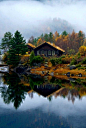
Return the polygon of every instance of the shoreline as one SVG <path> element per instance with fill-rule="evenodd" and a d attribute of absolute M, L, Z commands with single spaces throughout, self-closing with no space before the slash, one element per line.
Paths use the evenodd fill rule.
<path fill-rule="evenodd" d="M 86 71 L 81 69 L 80 70 L 76 69 L 71 69 L 73 70 L 61 68 L 51 67 L 47 67 L 47 68 L 43 66 L 40 67 L 32 68 L 30 72 L 31 74 L 35 74 L 43 76 L 49 75 L 54 77 L 61 78 L 69 78 L 67 77 L 76 78 L 81 78 L 86 79 Z"/>

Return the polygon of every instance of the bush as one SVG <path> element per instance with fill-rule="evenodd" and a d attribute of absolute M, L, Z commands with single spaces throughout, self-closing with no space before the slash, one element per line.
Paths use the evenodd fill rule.
<path fill-rule="evenodd" d="M 58 58 L 56 60 L 56 64 L 62 64 L 62 57 Z"/>
<path fill-rule="evenodd" d="M 56 64 L 59 64 L 59 58 L 56 59 Z"/>
<path fill-rule="evenodd" d="M 2 59 L 6 64 L 8 60 L 8 53 L 5 53 Z"/>
<path fill-rule="evenodd" d="M 34 65 L 33 64 L 33 60 L 34 56 L 35 56 L 34 51 L 32 51 L 30 57 L 30 66 Z"/>
<path fill-rule="evenodd" d="M 86 58 L 84 58 L 82 62 L 82 64 L 86 64 Z"/>
<path fill-rule="evenodd" d="M 76 68 L 81 67 L 81 63 L 80 63 L 76 65 Z"/>
<path fill-rule="evenodd" d="M 62 55 L 61 58 L 65 58 L 65 55 Z"/>
<path fill-rule="evenodd" d="M 42 63 L 43 62 L 43 58 L 40 56 L 34 56 L 33 61 L 33 63 Z"/>
<path fill-rule="evenodd" d="M 56 64 L 56 59 L 50 59 L 50 61 L 52 64 L 52 66 L 55 66 Z"/>
<path fill-rule="evenodd" d="M 79 69 L 85 69 L 83 66 Z"/>
<path fill-rule="evenodd" d="M 78 59 L 82 57 L 81 56 L 79 52 L 77 57 Z"/>
<path fill-rule="evenodd" d="M 76 59 L 73 58 L 70 64 L 70 65 L 74 65 L 77 64 L 77 63 Z"/>
<path fill-rule="evenodd" d="M 39 64 L 37 63 L 42 63 L 43 62 L 43 58 L 40 56 L 34 56 L 34 57 L 30 59 L 30 66 L 34 65 L 34 63 Z"/>
<path fill-rule="evenodd" d="M 55 66 L 57 64 L 62 64 L 62 57 L 58 58 L 54 58 L 49 61 L 53 64 L 51 65 Z M 64 58 L 64 57 L 63 56 L 63 58 Z"/>

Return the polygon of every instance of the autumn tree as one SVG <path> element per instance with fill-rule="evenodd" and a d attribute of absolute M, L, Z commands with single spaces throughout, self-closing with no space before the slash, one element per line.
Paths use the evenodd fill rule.
<path fill-rule="evenodd" d="M 86 38 L 83 43 L 84 46 L 86 46 Z"/>
<path fill-rule="evenodd" d="M 78 34 L 78 38 L 79 46 L 83 45 L 85 37 L 84 33 L 81 31 L 79 31 Z"/>
<path fill-rule="evenodd" d="M 79 49 L 80 54 L 82 55 L 86 55 L 86 46 L 81 46 Z"/>
<path fill-rule="evenodd" d="M 42 43 L 42 39 L 40 37 L 37 42 L 37 46 L 41 44 Z"/>
<path fill-rule="evenodd" d="M 59 36 L 59 33 L 56 31 L 54 35 L 55 37 L 55 38 Z"/>
<path fill-rule="evenodd" d="M 73 53 L 74 54 L 78 52 L 79 48 L 83 45 L 85 45 L 86 46 L 85 36 L 83 32 L 81 31 L 80 30 L 77 34 L 73 29 L 72 33 L 69 33 L 69 34 L 65 31 L 62 32 L 62 34 L 60 34 L 56 31 L 54 34 L 51 32 L 48 34 L 45 33 L 43 36 L 43 34 L 37 38 L 35 38 L 36 45 L 38 45 L 45 41 L 53 42 L 54 44 L 60 47 L 65 50 L 66 55 L 68 53 L 72 54 Z M 69 47 L 69 51 L 68 49 Z"/>
<path fill-rule="evenodd" d="M 30 43 L 34 45 L 38 44 L 37 43 L 37 39 L 33 37 L 35 36 L 31 36 L 29 40 L 28 39 L 28 43 Z"/>

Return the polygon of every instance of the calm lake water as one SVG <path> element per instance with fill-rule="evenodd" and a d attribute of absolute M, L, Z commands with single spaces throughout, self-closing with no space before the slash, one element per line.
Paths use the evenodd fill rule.
<path fill-rule="evenodd" d="M 86 128 L 86 80 L 84 79 L 74 79 L 68 78 L 67 80 L 65 79 L 57 79 L 50 76 L 46 76 L 45 78 L 41 78 L 40 76 L 30 75 L 30 76 L 12 73 L 8 74 L 0 74 L 0 128 Z"/>

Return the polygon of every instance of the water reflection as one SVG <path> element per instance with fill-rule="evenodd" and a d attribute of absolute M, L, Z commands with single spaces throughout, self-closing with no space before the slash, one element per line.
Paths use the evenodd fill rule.
<path fill-rule="evenodd" d="M 3 77 L 4 84 L 10 85 L 6 88 L 5 86 L 1 88 L 1 97 L 3 98 L 4 102 L 4 103 L 9 104 L 11 102 L 13 102 L 14 106 L 16 109 L 20 106 L 21 102 L 25 99 L 26 92 L 28 91 L 27 87 L 22 84 L 17 74 L 15 73 L 11 73 L 9 74 L 5 74 Z"/>
<path fill-rule="evenodd" d="M 5 104 L 10 104 L 12 102 L 15 108 L 17 109 L 25 99 L 28 93 L 29 96 L 32 100 L 35 96 L 35 91 L 40 97 L 40 95 L 46 98 L 47 98 L 47 100 L 51 101 L 54 99 L 51 97 L 56 97 L 54 98 L 60 97 L 68 99 L 68 101 L 72 101 L 73 104 L 76 99 L 82 99 L 82 97 L 86 95 L 86 80 L 84 79 L 70 79 L 72 78 L 66 79 L 59 79 L 49 76 L 45 76 L 44 78 L 40 76 L 36 75 L 31 75 L 27 76 L 23 75 L 19 75 L 13 72 L 9 73 L 8 75 L 8 73 L 4 74 L 3 79 L 4 84 L 9 86 L 5 86 L 1 87 L 0 91 L 1 93 L 1 97 L 2 97 Z"/>

